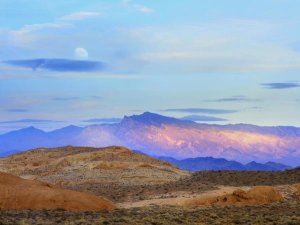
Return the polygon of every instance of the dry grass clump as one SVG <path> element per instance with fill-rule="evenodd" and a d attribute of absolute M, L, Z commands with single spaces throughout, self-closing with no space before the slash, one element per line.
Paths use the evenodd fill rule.
<path fill-rule="evenodd" d="M 294 197 L 299 200 L 300 200 L 300 183 L 296 184 L 295 184 L 291 186 L 294 192 Z"/>
<path fill-rule="evenodd" d="M 258 186 L 253 188 L 248 191 L 245 191 L 241 189 L 235 190 L 232 194 L 220 195 L 222 196 L 204 197 L 197 198 L 190 200 L 188 200 L 183 204 L 187 206 L 208 205 L 252 205 L 269 204 L 275 202 L 280 202 L 284 200 L 284 199 L 281 193 L 273 187 L 267 186 Z"/>
<path fill-rule="evenodd" d="M 64 158 L 60 160 L 55 164 L 55 168 L 57 169 L 61 169 L 64 168 L 68 166 L 71 166 L 72 164 L 71 160 L 67 158 Z"/>

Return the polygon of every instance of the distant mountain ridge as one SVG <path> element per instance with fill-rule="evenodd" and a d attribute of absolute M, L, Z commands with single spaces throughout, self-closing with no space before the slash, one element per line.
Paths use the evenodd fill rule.
<path fill-rule="evenodd" d="M 191 171 L 195 172 L 195 171 L 218 170 L 226 170 L 249 171 L 282 171 L 287 169 L 291 169 L 291 167 L 283 164 L 271 162 L 263 163 L 258 163 L 254 161 L 246 164 L 243 164 L 236 161 L 232 161 L 221 158 L 205 157 L 191 158 L 180 160 L 175 159 L 170 157 L 155 157 L 159 159 L 166 161 L 175 165 L 179 168 L 183 170 Z"/>
<path fill-rule="evenodd" d="M 287 126 L 269 127 L 263 127 L 245 124 L 225 125 L 221 125 L 199 124 L 191 121 L 178 119 L 148 112 L 146 112 L 140 115 L 125 116 L 120 123 L 110 124 L 92 125 L 81 128 L 82 127 L 70 126 L 49 132 L 45 132 L 41 130 L 31 127 L 7 133 L 0 136 L 0 155 L 8 154 L 19 151 L 43 147 L 57 147 L 69 145 L 76 146 L 102 147 L 114 145 L 123 146 L 132 149 L 138 149 L 143 152 L 150 155 L 158 155 L 180 159 L 202 157 L 206 157 L 225 158 L 229 160 L 235 160 L 244 163 L 255 161 L 260 163 L 263 162 L 273 161 L 294 166 L 300 166 L 300 128 Z"/>

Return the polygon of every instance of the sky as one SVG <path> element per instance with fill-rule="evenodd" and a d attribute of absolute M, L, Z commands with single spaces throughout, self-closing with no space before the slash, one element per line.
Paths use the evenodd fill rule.
<path fill-rule="evenodd" d="M 164 0 L 63 0 L 0 0 L 0 133 L 29 126 L 50 130 L 71 124 L 83 126 L 93 123 L 116 122 L 125 115 L 139 114 L 145 111 L 149 111 L 169 116 L 191 119 L 200 122 L 222 124 L 245 123 L 272 126 L 281 125 L 300 126 L 299 112 L 300 108 L 300 39 L 299 14 L 300 4 L 299 0 L 253 0 L 249 1 L 229 0 Z"/>

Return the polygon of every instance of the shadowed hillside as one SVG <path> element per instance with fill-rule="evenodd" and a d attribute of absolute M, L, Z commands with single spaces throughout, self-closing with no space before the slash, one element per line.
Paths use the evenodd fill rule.
<path fill-rule="evenodd" d="M 226 170 L 249 171 L 280 171 L 292 168 L 291 167 L 283 164 L 271 162 L 263 163 L 258 163 L 253 161 L 249 163 L 245 164 L 240 163 L 236 161 L 231 160 L 227 160 L 223 158 L 204 157 L 190 158 L 179 160 L 169 157 L 155 157 L 157 158 L 171 163 L 179 168 L 183 170 L 192 171 L 197 171 L 220 170 Z"/>

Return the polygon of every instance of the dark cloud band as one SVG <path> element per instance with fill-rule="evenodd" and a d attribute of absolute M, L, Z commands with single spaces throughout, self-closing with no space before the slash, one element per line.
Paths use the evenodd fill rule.
<path fill-rule="evenodd" d="M 207 102 L 256 102 L 261 100 L 259 99 L 254 99 L 246 97 L 247 96 L 237 95 L 239 96 L 234 96 L 225 98 L 221 98 L 212 100 L 207 100 Z"/>
<path fill-rule="evenodd" d="M 29 111 L 26 109 L 20 109 L 14 108 L 16 109 L 7 109 L 6 112 L 17 113 L 24 113 Z"/>
<path fill-rule="evenodd" d="M 43 120 L 29 119 L 23 119 L 21 120 L 5 121 L 0 122 L 2 124 L 11 124 L 26 123 L 30 124 L 33 123 L 59 123 L 64 121 L 47 120 Z"/>
<path fill-rule="evenodd" d="M 185 120 L 189 120 L 197 122 L 215 122 L 228 121 L 227 119 L 210 116 L 198 115 L 190 115 L 188 116 L 183 117 L 180 119 Z"/>
<path fill-rule="evenodd" d="M 227 114 L 239 112 L 237 110 L 233 110 L 219 109 L 199 108 L 179 108 L 175 109 L 166 109 L 161 111 L 168 112 L 173 112 L 190 113 L 197 113 L 214 114 Z"/>
<path fill-rule="evenodd" d="M 265 83 L 261 84 L 264 88 L 271 89 L 284 89 L 295 88 L 300 87 L 300 84 L 296 82 L 284 82 L 280 83 Z"/>
<path fill-rule="evenodd" d="M 14 66 L 28 68 L 35 70 L 41 69 L 42 70 L 47 70 L 61 72 L 88 72 L 99 71 L 104 70 L 105 66 L 105 64 L 101 62 L 97 61 L 81 60 L 59 59 L 47 59 L 44 58 L 40 59 L 18 60 L 12 60 L 4 61 L 4 63 Z"/>
<path fill-rule="evenodd" d="M 91 119 L 82 121 L 82 122 L 89 123 L 117 123 L 121 121 L 123 119 L 119 118 L 94 118 L 96 119 Z"/>

